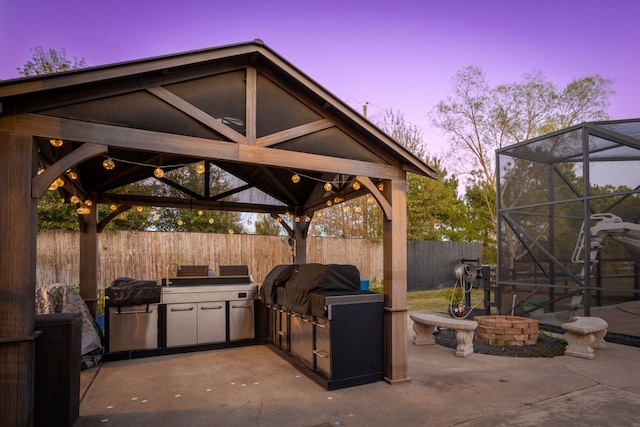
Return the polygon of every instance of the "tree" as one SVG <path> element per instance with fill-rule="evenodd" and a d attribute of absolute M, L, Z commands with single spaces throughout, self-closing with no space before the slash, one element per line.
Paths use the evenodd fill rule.
<path fill-rule="evenodd" d="M 483 70 L 476 66 L 469 66 L 459 71 L 453 78 L 453 95 L 438 103 L 431 113 L 433 124 L 444 131 L 450 145 L 448 166 L 456 173 L 485 179 L 496 191 L 495 150 L 585 121 L 605 120 L 609 117 L 606 111 L 609 95 L 614 93 L 611 88 L 612 82 L 597 75 L 574 80 L 563 89 L 559 89 L 538 71 L 525 75 L 521 82 L 490 87 Z"/>
<path fill-rule="evenodd" d="M 26 62 L 22 68 L 18 67 L 16 69 L 21 77 L 25 77 L 41 75 L 71 70 L 74 69 L 87 67 L 85 59 L 75 57 L 70 61 L 66 56 L 66 50 L 63 48 L 58 51 L 54 49 L 45 50 L 42 46 L 38 46 L 30 50 L 32 54 L 32 59 Z"/>
<path fill-rule="evenodd" d="M 407 174 L 407 239 L 412 240 L 451 240 L 455 241 L 466 240 L 465 231 L 465 212 L 466 208 L 462 200 L 457 195 L 458 180 L 453 176 L 449 176 L 437 156 L 430 157 L 424 143 L 422 130 L 416 126 L 410 124 L 405 121 L 403 114 L 387 110 L 377 125 L 415 155 L 436 170 L 440 170 L 440 176 L 438 180 L 410 173 Z"/>
<path fill-rule="evenodd" d="M 449 167 L 460 176 L 466 176 L 467 190 L 466 200 L 470 216 L 476 227 L 488 227 L 482 230 L 482 240 L 487 252 L 491 246 L 491 242 L 495 242 L 497 219 L 495 207 L 496 187 L 495 150 L 586 121 L 606 120 L 607 116 L 608 96 L 614 93 L 611 87 L 612 82 L 597 75 L 574 80 L 561 90 L 538 71 L 525 75 L 521 81 L 492 87 L 488 82 L 483 71 L 478 66 L 469 66 L 459 71 L 453 78 L 453 94 L 436 105 L 431 114 L 433 125 L 444 131 L 450 145 L 447 157 Z M 526 173 L 513 182 L 502 186 L 502 196 L 503 206 L 508 207 L 525 197 L 532 198 L 534 193 L 540 193 L 538 187 L 531 185 L 546 176 L 547 170 L 532 166 L 524 169 Z M 485 251 L 484 256 L 488 258 L 493 256 Z M 513 259 L 519 255 L 511 253 Z M 538 228 L 537 234 L 543 232 Z"/>

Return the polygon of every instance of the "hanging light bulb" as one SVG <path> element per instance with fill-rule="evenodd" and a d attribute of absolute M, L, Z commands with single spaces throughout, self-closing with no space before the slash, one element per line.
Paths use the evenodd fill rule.
<path fill-rule="evenodd" d="M 346 212 L 349 212 L 350 210 L 350 206 L 346 205 L 345 205 L 343 209 L 345 213 Z"/>
<path fill-rule="evenodd" d="M 311 218 L 309 216 L 305 216 L 305 222 L 307 222 L 307 223 L 311 221 Z"/>
<path fill-rule="evenodd" d="M 200 217 L 201 216 L 204 214 L 204 211 L 200 209 L 200 210 L 197 211 L 197 213 Z"/>
<path fill-rule="evenodd" d="M 141 212 L 143 211 L 143 207 L 141 206 L 137 206 L 136 210 L 138 211 L 136 212 Z"/>
<path fill-rule="evenodd" d="M 297 184 L 298 183 L 300 182 L 300 177 L 296 172 L 291 178 L 292 182 Z"/>
<path fill-rule="evenodd" d="M 298 223 L 300 222 L 300 217 L 298 216 L 295 217 L 295 222 Z"/>
<path fill-rule="evenodd" d="M 58 187 L 57 182 L 55 181 L 51 183 L 48 189 L 48 190 L 53 191 L 57 189 Z"/>
<path fill-rule="evenodd" d="M 326 205 L 330 207 L 331 205 L 332 207 L 333 202 L 331 200 L 327 200 Z"/>
<path fill-rule="evenodd" d="M 156 213 L 156 214 L 153 215 L 153 220 L 157 220 L 155 221 L 159 220 L 160 216 L 160 215 Z"/>
<path fill-rule="evenodd" d="M 282 222 L 282 218 L 278 216 L 276 220 L 278 221 L 276 222 Z"/>
<path fill-rule="evenodd" d="M 71 170 L 68 170 L 67 172 L 67 176 L 72 180 L 76 180 L 78 177 L 77 173 Z"/>
<path fill-rule="evenodd" d="M 209 218 L 208 223 L 210 224 L 214 224 L 215 221 L 214 218 Z"/>
<path fill-rule="evenodd" d="M 328 182 L 326 182 L 323 187 L 326 192 L 331 191 L 332 187 L 332 184 Z"/>
<path fill-rule="evenodd" d="M 252 221 L 251 220 L 247 220 L 247 225 L 250 225 L 248 226 L 252 225 Z"/>
<path fill-rule="evenodd" d="M 37 172 L 37 175 L 39 175 L 43 173 L 44 173 L 45 169 L 43 168 L 39 168 Z"/>
<path fill-rule="evenodd" d="M 205 167 L 204 162 L 199 162 L 196 166 L 196 172 L 199 174 L 203 174 L 205 171 Z"/>
<path fill-rule="evenodd" d="M 355 209 L 356 212 L 359 213 L 362 211 L 361 207 L 357 206 Z"/>
<path fill-rule="evenodd" d="M 290 216 L 290 212 L 288 211 L 287 211 L 285 212 L 285 216 L 288 216 L 286 217 Z"/>
<path fill-rule="evenodd" d="M 334 200 L 335 203 L 339 203 L 341 201 L 340 197 L 335 197 Z"/>
<path fill-rule="evenodd" d="M 234 234 L 234 231 L 231 229 L 229 229 L 228 232 L 229 235 Z"/>
<path fill-rule="evenodd" d="M 182 226 L 184 223 L 182 219 L 178 219 L 177 224 L 178 226 Z"/>
<path fill-rule="evenodd" d="M 318 212 L 317 210 L 316 215 L 318 218 L 322 216 L 322 214 L 319 210 Z"/>
<path fill-rule="evenodd" d="M 355 190 L 359 190 L 361 187 L 360 183 L 358 181 L 354 181 L 352 185 L 352 188 Z"/>
<path fill-rule="evenodd" d="M 116 204 L 111 204 L 110 207 L 111 210 L 114 211 L 118 209 L 116 208 L 118 208 Z"/>
<path fill-rule="evenodd" d="M 64 186 L 65 183 L 63 178 L 59 177 L 54 181 L 56 183 L 57 187 L 61 187 Z"/>
<path fill-rule="evenodd" d="M 164 171 L 159 167 L 157 167 L 154 171 L 154 176 L 159 179 L 163 178 L 164 176 Z"/>
<path fill-rule="evenodd" d="M 71 196 L 69 200 L 71 201 L 69 202 L 76 204 L 80 203 L 80 198 L 76 195 L 75 194 Z"/>
<path fill-rule="evenodd" d="M 384 189 L 384 184 L 381 182 L 380 182 L 377 187 L 380 191 L 383 191 Z"/>
<path fill-rule="evenodd" d="M 102 163 L 103 167 L 107 170 L 111 170 L 115 168 L 115 164 L 113 160 L 110 158 L 106 158 Z"/>
<path fill-rule="evenodd" d="M 61 147 L 63 144 L 63 140 L 61 139 L 50 139 L 49 141 L 52 146 L 57 147 Z"/>
<path fill-rule="evenodd" d="M 93 203 L 92 202 L 90 199 L 88 199 L 84 201 L 84 205 L 88 207 L 92 206 Z"/>

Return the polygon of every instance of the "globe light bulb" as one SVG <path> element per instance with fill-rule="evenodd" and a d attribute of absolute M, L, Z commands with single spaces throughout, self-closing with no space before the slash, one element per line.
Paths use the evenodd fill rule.
<path fill-rule="evenodd" d="M 209 218 L 208 223 L 210 224 L 214 224 L 215 221 L 214 218 Z"/>
<path fill-rule="evenodd" d="M 326 182 L 323 187 L 326 192 L 331 191 L 332 187 L 332 184 L 328 182 Z"/>
<path fill-rule="evenodd" d="M 69 202 L 76 204 L 80 203 L 80 198 L 76 195 L 72 195 L 69 200 L 71 201 Z"/>
<path fill-rule="evenodd" d="M 115 168 L 115 164 L 113 160 L 110 158 L 106 158 L 102 163 L 103 167 L 107 170 L 111 170 Z"/>
<path fill-rule="evenodd" d="M 311 218 L 309 216 L 305 216 L 305 222 L 307 222 L 307 223 L 311 221 Z"/>
<path fill-rule="evenodd" d="M 384 189 L 384 185 L 383 183 L 379 183 L 378 185 L 378 189 L 381 191 L 385 190 Z"/>
<path fill-rule="evenodd" d="M 297 173 L 295 174 L 291 177 L 292 182 L 297 184 L 298 183 L 300 182 L 300 177 Z"/>
<path fill-rule="evenodd" d="M 111 204 L 110 207 L 111 210 L 113 211 L 117 210 L 117 205 L 113 204 Z"/>
<path fill-rule="evenodd" d="M 59 139 L 50 139 L 49 141 L 52 146 L 55 147 L 61 147 L 63 144 L 63 140 Z"/>
<path fill-rule="evenodd" d="M 331 200 L 327 200 L 326 205 L 330 207 L 331 205 L 332 207 L 333 202 Z"/>
<path fill-rule="evenodd" d="M 64 186 L 64 179 L 60 177 L 58 177 L 54 182 L 56 183 L 57 187 L 61 187 Z"/>
<path fill-rule="evenodd" d="M 68 172 L 67 170 L 67 176 L 72 180 L 76 180 L 78 177 L 77 173 L 73 171 L 69 170 Z"/>
<path fill-rule="evenodd" d="M 353 185 L 352 186 L 354 190 L 359 190 L 361 187 L 360 183 L 358 181 L 354 181 Z"/>
<path fill-rule="evenodd" d="M 295 217 L 295 222 L 298 223 L 300 222 L 300 217 L 298 216 Z"/>
<path fill-rule="evenodd" d="M 234 234 L 234 231 L 231 229 L 229 229 L 228 232 L 229 235 Z"/>
<path fill-rule="evenodd" d="M 204 211 L 202 210 L 198 210 L 197 213 L 200 217 L 201 216 L 204 214 Z"/>
<path fill-rule="evenodd" d="M 181 226 L 184 224 L 183 220 L 179 219 L 177 222 L 178 225 Z"/>
<path fill-rule="evenodd" d="M 93 203 L 92 202 L 90 199 L 88 199 L 84 201 L 85 206 L 89 207 L 92 206 Z"/>
<path fill-rule="evenodd" d="M 141 206 L 137 206 L 136 210 L 138 211 L 136 212 L 141 212 L 143 211 L 143 207 Z"/>
<path fill-rule="evenodd" d="M 154 171 L 154 176 L 159 179 L 163 178 L 164 176 L 164 171 L 159 167 L 157 167 Z"/>
<path fill-rule="evenodd" d="M 199 174 L 203 174 L 205 171 L 205 167 L 204 162 L 199 162 L 196 166 L 196 172 Z"/>

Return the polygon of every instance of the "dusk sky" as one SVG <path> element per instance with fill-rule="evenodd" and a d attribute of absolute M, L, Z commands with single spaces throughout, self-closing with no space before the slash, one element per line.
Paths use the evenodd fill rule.
<path fill-rule="evenodd" d="M 68 58 L 85 58 L 89 67 L 261 39 L 272 49 L 358 112 L 368 100 L 370 117 L 381 115 L 387 108 L 403 113 L 407 121 L 423 128 L 425 141 L 432 154 L 442 154 L 443 138 L 429 125 L 428 112 L 451 92 L 451 79 L 457 71 L 471 64 L 481 66 L 492 85 L 520 81 L 524 74 L 538 70 L 558 86 L 563 87 L 571 80 L 596 74 L 614 81 L 609 111 L 612 119 L 640 118 L 640 0 L 542 0 L 538 1 L 502 0 L 430 0 L 360 1 L 256 0 L 234 1 L 202 0 L 167 2 L 143 0 L 115 0 L 99 2 L 83 0 L 0 0 L 0 80 L 18 78 L 17 69 L 32 57 L 29 48 L 66 49 Z"/>

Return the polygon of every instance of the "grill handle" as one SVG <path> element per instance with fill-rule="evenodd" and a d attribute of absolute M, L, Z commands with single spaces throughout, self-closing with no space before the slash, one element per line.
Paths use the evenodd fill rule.
<path fill-rule="evenodd" d="M 221 306 L 203 306 L 202 305 L 201 310 L 214 310 L 221 309 L 224 307 L 220 305 Z"/>

